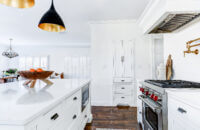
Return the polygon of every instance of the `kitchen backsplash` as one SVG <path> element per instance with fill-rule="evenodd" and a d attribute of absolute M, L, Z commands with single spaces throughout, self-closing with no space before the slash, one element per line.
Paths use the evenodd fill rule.
<path fill-rule="evenodd" d="M 172 55 L 174 72 L 174 79 L 181 79 L 185 80 L 198 81 L 200 82 L 200 53 L 199 55 L 191 54 L 186 54 L 185 58 L 184 55 L 183 51 L 187 50 L 186 49 L 186 42 L 200 37 L 200 32 L 199 27 L 200 29 L 200 23 L 198 23 L 184 30 L 177 33 L 166 34 L 164 37 L 164 55 L 165 63 L 169 54 L 171 54 Z M 200 49 L 199 47 L 195 47 L 191 49 Z"/>

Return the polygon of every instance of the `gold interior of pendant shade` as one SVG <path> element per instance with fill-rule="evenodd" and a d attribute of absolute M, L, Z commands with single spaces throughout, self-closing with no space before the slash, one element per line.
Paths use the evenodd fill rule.
<path fill-rule="evenodd" d="M 30 7 L 34 6 L 35 3 L 34 0 L 0 0 L 0 3 L 11 7 L 22 8 L 32 8 Z"/>
<path fill-rule="evenodd" d="M 47 23 L 41 23 L 43 24 L 39 24 L 38 27 L 46 31 L 53 32 L 64 32 L 66 30 L 65 27 L 64 27 L 60 25 Z"/>

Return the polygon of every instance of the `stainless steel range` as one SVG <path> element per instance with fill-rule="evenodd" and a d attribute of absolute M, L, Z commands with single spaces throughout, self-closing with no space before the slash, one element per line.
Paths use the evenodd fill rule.
<path fill-rule="evenodd" d="M 144 126 L 144 130 L 168 130 L 168 117 L 167 96 L 166 89 L 171 88 L 181 89 L 182 88 L 200 88 L 200 83 L 186 81 L 178 80 L 146 80 L 140 84 L 142 84 L 143 85 L 139 88 L 142 93 L 139 97 L 142 101 L 143 108 L 142 109 L 143 122 Z"/>

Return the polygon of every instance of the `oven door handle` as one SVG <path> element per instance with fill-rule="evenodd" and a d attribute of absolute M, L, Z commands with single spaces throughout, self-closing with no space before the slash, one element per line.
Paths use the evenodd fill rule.
<path fill-rule="evenodd" d="M 139 96 L 138 97 L 138 98 L 148 105 L 154 112 L 159 113 L 160 113 L 162 108 L 160 108 L 162 107 L 157 104 L 153 102 L 149 101 L 149 99 L 141 95 Z"/>

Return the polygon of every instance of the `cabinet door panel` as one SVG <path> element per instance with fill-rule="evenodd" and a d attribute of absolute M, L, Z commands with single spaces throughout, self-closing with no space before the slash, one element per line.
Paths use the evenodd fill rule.
<path fill-rule="evenodd" d="M 123 44 L 125 44 L 124 47 L 124 58 L 125 56 L 124 61 L 124 77 L 133 77 L 133 58 L 134 60 L 133 53 L 133 42 L 131 41 L 127 41 Z"/>
<path fill-rule="evenodd" d="M 113 60 L 114 73 L 114 77 L 123 77 L 124 69 L 123 70 L 124 66 L 124 63 L 123 65 L 122 59 L 124 55 L 123 44 L 121 41 L 116 41 L 118 42 L 114 42 L 114 49 L 115 47 L 114 51 Z"/>
<path fill-rule="evenodd" d="M 120 40 L 122 41 L 118 41 L 114 42 L 114 50 L 113 61 L 114 73 L 114 77 L 132 77 L 133 75 L 133 57 L 134 59 L 133 54 L 133 43 L 132 41 L 128 41 Z"/>
<path fill-rule="evenodd" d="M 67 130 L 67 127 L 63 124 L 65 124 L 65 122 L 61 122 L 49 129 L 50 130 Z"/>

